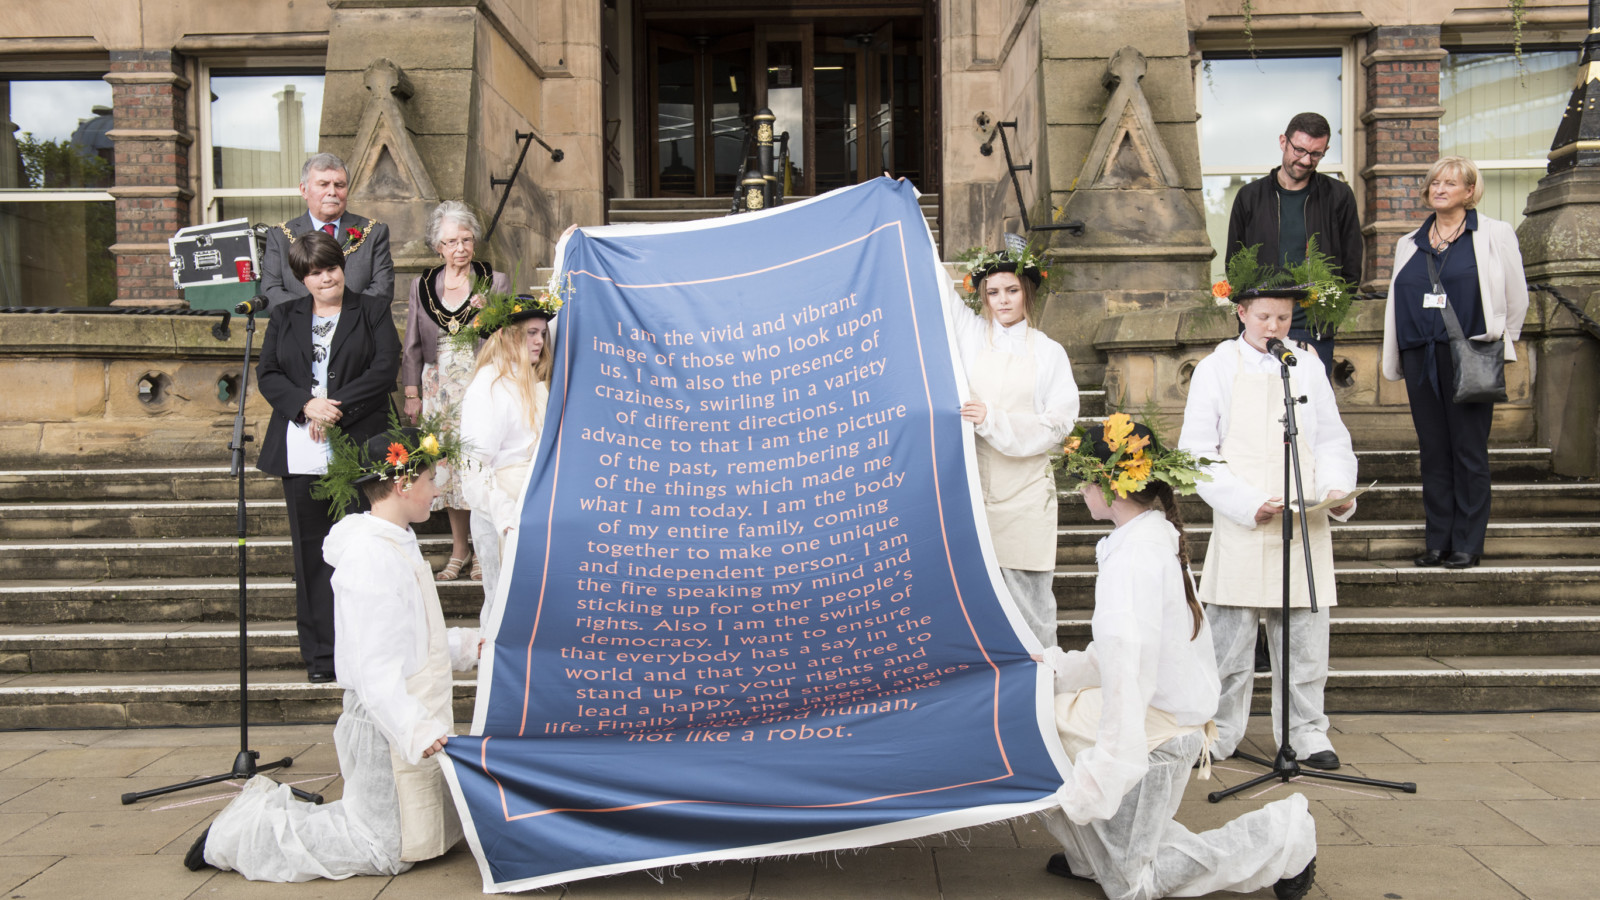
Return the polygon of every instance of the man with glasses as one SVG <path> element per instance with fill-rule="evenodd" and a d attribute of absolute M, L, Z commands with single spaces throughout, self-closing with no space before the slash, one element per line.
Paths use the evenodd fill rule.
<path fill-rule="evenodd" d="M 318 153 L 307 160 L 302 168 L 299 190 L 307 205 L 307 213 L 270 228 L 262 252 L 260 291 L 269 299 L 269 311 L 294 298 L 310 296 L 305 287 L 289 270 L 288 249 L 294 238 L 320 229 L 338 242 L 346 257 L 344 269 L 346 288 L 353 293 L 374 296 L 392 302 L 394 290 L 394 272 L 387 226 L 349 212 L 346 207 L 350 184 L 347 167 L 339 157 L 330 153 Z"/>
<path fill-rule="evenodd" d="M 1319 250 L 1331 259 L 1341 277 L 1358 284 L 1362 276 L 1363 245 L 1353 192 L 1344 182 L 1315 171 L 1331 141 L 1331 126 L 1321 114 L 1306 112 L 1294 116 L 1279 139 L 1283 162 L 1266 176 L 1244 186 L 1236 195 L 1229 223 L 1225 253 L 1228 257 L 1244 247 L 1260 245 L 1259 261 L 1284 268 L 1304 261 L 1309 240 L 1314 237 Z M 1333 334 L 1310 331 L 1303 308 L 1295 307 L 1289 338 L 1312 346 L 1331 380 L 1334 344 Z"/>

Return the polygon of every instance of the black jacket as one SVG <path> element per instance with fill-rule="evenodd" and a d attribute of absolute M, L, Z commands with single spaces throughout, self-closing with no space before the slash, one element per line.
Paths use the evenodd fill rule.
<path fill-rule="evenodd" d="M 291 300 L 310 296 L 301 281 L 293 276 L 288 259 L 289 248 L 292 238 L 313 231 L 313 224 L 307 212 L 269 229 L 262 251 L 260 290 L 269 300 L 269 309 L 274 311 Z M 344 267 L 347 289 L 357 293 L 379 297 L 388 301 L 393 299 L 394 273 L 387 225 L 371 222 L 371 230 L 356 251 L 347 254 Z M 346 211 L 341 218 L 336 239 L 342 247 L 352 240 L 344 228 L 367 229 L 368 219 Z"/>
<path fill-rule="evenodd" d="M 1349 186 L 1329 176 L 1314 172 L 1310 181 L 1310 190 L 1305 207 L 1307 235 L 1316 237 L 1318 248 L 1337 264 L 1341 277 L 1358 284 L 1362 278 L 1363 242 L 1353 192 Z M 1230 257 L 1242 247 L 1262 245 L 1258 257 L 1261 263 L 1276 266 L 1280 264 L 1278 199 L 1276 189 L 1278 168 L 1274 168 L 1268 175 L 1244 186 L 1236 196 L 1229 219 L 1225 256 Z"/>
<path fill-rule="evenodd" d="M 395 388 L 400 362 L 400 343 L 387 298 L 366 296 L 345 291 L 339 322 L 331 343 L 328 373 L 329 399 L 341 401 L 339 428 L 359 443 L 387 428 L 391 394 Z M 288 477 L 285 431 L 289 422 L 301 420 L 303 406 L 312 398 L 311 326 L 314 303 L 309 296 L 289 301 L 273 311 L 263 339 L 256 371 L 260 392 L 273 409 L 256 465 L 261 471 L 281 477 Z"/>

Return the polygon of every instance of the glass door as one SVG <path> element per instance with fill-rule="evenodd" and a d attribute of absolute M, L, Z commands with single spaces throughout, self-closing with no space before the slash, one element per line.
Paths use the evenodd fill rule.
<path fill-rule="evenodd" d="M 650 39 L 652 117 L 651 122 L 651 185 L 653 196 L 724 196 L 733 194 L 744 149 L 746 117 L 752 112 L 751 61 L 752 36 L 747 32 L 722 38 L 688 37 L 655 30 Z"/>

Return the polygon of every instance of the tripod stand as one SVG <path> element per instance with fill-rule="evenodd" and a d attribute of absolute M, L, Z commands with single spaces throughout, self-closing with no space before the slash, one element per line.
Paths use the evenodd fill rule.
<path fill-rule="evenodd" d="M 1294 506 L 1286 506 L 1282 519 L 1282 606 L 1279 653 L 1281 668 L 1279 747 L 1275 759 L 1271 761 L 1235 750 L 1234 756 L 1268 769 L 1267 773 L 1230 788 L 1207 794 L 1213 804 L 1227 797 L 1276 778 L 1286 783 L 1297 777 L 1305 776 L 1416 793 L 1416 783 L 1384 781 L 1302 768 L 1290 740 L 1290 673 L 1291 547 L 1295 518 L 1299 520 L 1311 613 L 1317 609 L 1309 531 L 1304 512 L 1296 516 Z M 1289 370 L 1297 361 L 1285 348 L 1273 353 L 1279 359 L 1284 396 L 1284 499 L 1295 498 L 1301 511 L 1305 505 L 1297 443 L 1298 431 L 1295 406 L 1305 399 L 1294 397 Z M 1274 340 L 1268 344 L 1268 352 L 1274 352 L 1274 344 L 1282 345 Z"/>
<path fill-rule="evenodd" d="M 230 473 L 237 481 L 239 673 L 240 749 L 229 772 L 140 792 L 125 793 L 121 797 L 122 804 L 129 805 L 148 798 L 229 780 L 245 780 L 270 769 L 291 767 L 293 757 L 259 764 L 260 752 L 249 748 L 247 613 L 246 589 L 247 577 L 247 538 L 244 444 L 254 438 L 244 433 L 245 411 L 249 382 L 252 345 L 256 326 L 254 304 L 264 299 L 259 297 L 240 308 L 246 310 L 246 336 L 240 390 L 232 437 L 229 447 L 232 455 Z M 291 786 L 291 790 L 297 798 L 319 804 L 324 801 L 321 796 Z"/>

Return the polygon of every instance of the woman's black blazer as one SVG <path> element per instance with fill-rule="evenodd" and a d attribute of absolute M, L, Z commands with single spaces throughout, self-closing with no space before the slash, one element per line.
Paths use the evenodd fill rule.
<path fill-rule="evenodd" d="M 331 343 L 328 376 L 328 398 L 341 401 L 339 428 L 359 443 L 386 429 L 391 393 L 395 389 L 402 351 L 388 300 L 345 291 L 339 322 Z M 263 340 L 256 370 L 260 392 L 273 409 L 256 465 L 259 470 L 280 477 L 288 477 L 285 435 L 288 422 L 301 420 L 303 406 L 312 398 L 311 326 L 313 317 L 313 300 L 306 296 L 281 305 L 272 312 Z"/>

